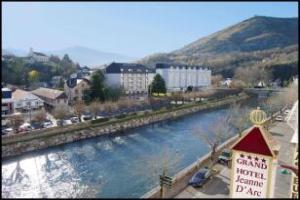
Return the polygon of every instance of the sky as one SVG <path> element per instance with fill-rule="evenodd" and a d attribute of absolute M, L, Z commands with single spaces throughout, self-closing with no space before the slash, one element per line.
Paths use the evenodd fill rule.
<path fill-rule="evenodd" d="M 251 17 L 255 15 L 263 16 L 282 17 L 298 17 L 298 2 L 186 2 L 2 2 L 2 48 L 8 48 L 23 49 L 28 51 L 30 47 L 37 51 L 45 51 L 58 50 L 69 47 L 76 46 L 82 46 L 91 48 L 106 52 L 117 53 L 137 58 L 146 56 L 155 53 L 169 52 L 180 48 L 200 38 L 220 30 Z"/>

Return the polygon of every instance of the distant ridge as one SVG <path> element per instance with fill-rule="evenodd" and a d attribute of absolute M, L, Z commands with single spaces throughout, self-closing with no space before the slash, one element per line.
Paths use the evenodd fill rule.
<path fill-rule="evenodd" d="M 205 37 L 199 39 L 187 45 L 180 49 L 167 53 L 154 54 L 146 57 L 137 62 L 142 63 L 152 67 L 159 62 L 171 63 L 192 64 L 198 65 L 205 64 L 209 64 L 214 68 L 214 72 L 219 72 L 226 71 L 232 75 L 234 68 L 241 66 L 249 66 L 262 62 L 266 65 L 272 65 L 278 63 L 282 64 L 289 63 L 298 63 L 298 18 L 283 18 L 260 16 L 255 16 Z"/>

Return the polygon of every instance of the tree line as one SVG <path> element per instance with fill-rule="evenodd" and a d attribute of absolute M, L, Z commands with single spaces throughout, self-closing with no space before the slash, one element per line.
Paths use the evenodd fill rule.
<path fill-rule="evenodd" d="M 62 76 L 67 79 L 71 74 L 76 72 L 80 67 L 80 65 L 71 60 L 66 53 L 61 60 L 58 56 L 51 55 L 48 62 L 44 63 L 38 62 L 31 63 L 27 61 L 27 58 L 19 57 L 12 57 L 7 60 L 2 60 L 2 82 L 15 85 L 22 85 L 29 86 L 35 82 L 45 82 L 50 83 L 52 76 Z"/>

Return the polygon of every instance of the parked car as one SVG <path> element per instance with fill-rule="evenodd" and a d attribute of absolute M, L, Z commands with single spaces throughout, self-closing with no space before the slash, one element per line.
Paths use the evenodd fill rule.
<path fill-rule="evenodd" d="M 79 123 L 79 118 L 76 116 L 72 117 L 70 119 L 72 123 Z"/>
<path fill-rule="evenodd" d="M 15 131 L 11 128 L 4 128 L 6 129 L 2 129 L 2 135 L 11 134 L 15 133 L 13 132 Z"/>
<path fill-rule="evenodd" d="M 284 112 L 284 114 L 287 114 L 285 115 L 289 114 L 290 110 L 288 109 L 287 108 Z"/>
<path fill-rule="evenodd" d="M 51 121 L 49 122 L 50 121 L 45 121 L 43 124 L 44 129 L 45 128 L 49 128 L 53 127 L 53 123 Z"/>
<path fill-rule="evenodd" d="M 231 153 L 229 149 L 224 149 L 221 153 L 219 157 L 218 156 L 218 161 L 219 163 L 228 165 L 230 163 L 231 159 Z"/>
<path fill-rule="evenodd" d="M 204 185 L 205 184 L 207 180 L 212 178 L 212 173 L 210 169 L 206 168 L 202 168 L 197 172 L 195 173 L 189 181 L 188 184 L 189 185 L 196 187 L 199 187 Z"/>
<path fill-rule="evenodd" d="M 279 122 L 283 121 L 283 117 L 280 115 L 275 118 L 276 121 L 281 121 Z"/>
<path fill-rule="evenodd" d="M 32 128 L 35 129 L 40 129 L 44 128 L 43 123 L 45 122 L 32 121 L 31 124 Z"/>
<path fill-rule="evenodd" d="M 70 120 L 63 120 L 62 125 L 63 123 L 63 126 L 72 124 L 72 121 Z"/>
<path fill-rule="evenodd" d="M 86 115 L 82 115 L 83 120 L 87 121 L 85 120 L 91 120 L 92 119 L 92 115 L 90 114 L 84 114 Z"/>
<path fill-rule="evenodd" d="M 59 119 L 57 120 L 56 121 L 57 125 L 59 126 L 63 125 L 63 120 Z"/>
<path fill-rule="evenodd" d="M 29 131 L 34 129 L 30 123 L 24 122 L 26 123 L 24 123 L 19 127 L 19 131 L 22 131 L 20 132 L 25 131 Z"/>
<path fill-rule="evenodd" d="M 96 119 L 101 119 L 106 117 L 99 115 L 98 115 L 97 114 Z"/>

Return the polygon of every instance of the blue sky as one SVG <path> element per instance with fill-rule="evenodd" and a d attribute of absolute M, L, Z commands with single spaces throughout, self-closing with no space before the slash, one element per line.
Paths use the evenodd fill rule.
<path fill-rule="evenodd" d="M 292 2 L 201 2 L 88 2 L 2 2 L 2 48 L 15 48 L 27 50 L 31 47 L 38 51 L 57 50 L 72 46 L 83 46 L 103 51 L 123 54 L 134 57 L 142 57 L 153 53 L 168 52 L 180 48 L 189 43 L 234 24 L 251 17 L 258 15 L 277 17 L 298 17 L 298 2 Z"/>

